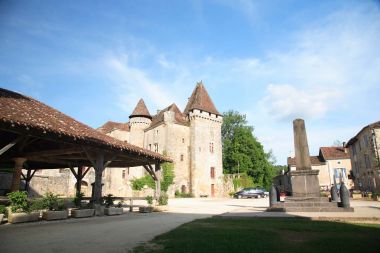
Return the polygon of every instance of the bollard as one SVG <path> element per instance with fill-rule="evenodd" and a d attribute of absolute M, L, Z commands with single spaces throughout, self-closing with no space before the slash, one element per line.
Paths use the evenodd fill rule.
<path fill-rule="evenodd" d="M 350 196 L 349 192 L 344 183 L 343 181 L 340 186 L 340 192 L 341 204 L 343 208 L 349 208 L 350 206 L 349 198 Z"/>
<path fill-rule="evenodd" d="M 335 184 L 331 187 L 330 191 L 331 195 L 331 202 L 336 202 L 338 201 L 338 197 L 337 190 Z"/>
<path fill-rule="evenodd" d="M 269 195 L 270 206 L 273 206 L 276 202 L 277 204 L 278 199 L 277 198 L 277 193 L 276 189 L 272 183 L 270 190 Z"/>

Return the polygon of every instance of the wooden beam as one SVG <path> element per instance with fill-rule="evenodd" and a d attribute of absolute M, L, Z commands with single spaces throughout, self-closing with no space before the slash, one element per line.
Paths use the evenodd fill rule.
<path fill-rule="evenodd" d="M 24 153 L 23 156 L 30 158 L 36 157 L 40 157 L 53 156 L 69 154 L 82 153 L 82 152 L 83 151 L 78 148 L 67 148 L 63 149 L 58 149 L 46 150 Z"/>
<path fill-rule="evenodd" d="M 20 136 L 5 146 L 1 149 L 0 150 L 0 156 L 11 148 L 20 141 L 24 138 L 24 136 Z"/>

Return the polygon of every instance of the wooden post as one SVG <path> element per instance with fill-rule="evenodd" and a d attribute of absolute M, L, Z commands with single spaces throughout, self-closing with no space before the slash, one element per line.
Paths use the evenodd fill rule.
<path fill-rule="evenodd" d="M 83 177 L 82 178 L 83 171 L 83 167 L 78 167 L 77 175 L 76 180 L 77 178 L 76 187 L 76 193 L 77 195 L 81 193 L 81 184 Z"/>
<path fill-rule="evenodd" d="M 30 187 L 28 186 L 30 186 L 30 182 L 34 175 L 36 171 L 37 170 L 33 170 L 33 174 L 32 171 L 30 169 L 27 171 L 27 175 L 28 176 L 24 177 L 25 181 L 25 191 L 27 191 L 28 192 Z"/>
<path fill-rule="evenodd" d="M 155 173 L 156 177 L 155 182 L 155 196 L 157 200 L 161 194 L 161 187 L 160 183 L 161 177 L 161 170 L 160 165 L 161 164 L 157 163 L 155 165 Z"/>
<path fill-rule="evenodd" d="M 26 160 L 25 158 L 19 157 L 20 158 L 16 158 L 12 159 L 15 161 L 15 166 L 12 181 L 11 188 L 11 192 L 19 191 L 20 189 L 20 182 L 23 166 L 23 165 Z"/>
<path fill-rule="evenodd" d="M 93 203 L 98 204 L 102 203 L 101 202 L 102 194 L 102 174 L 105 168 L 104 165 L 104 155 L 102 152 L 98 152 L 96 156 L 95 167 L 94 166 L 95 172 L 95 176 L 94 189 L 92 199 Z"/>

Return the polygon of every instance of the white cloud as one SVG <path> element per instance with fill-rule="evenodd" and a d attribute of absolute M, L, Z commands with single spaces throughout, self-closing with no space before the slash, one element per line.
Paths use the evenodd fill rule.
<path fill-rule="evenodd" d="M 270 84 L 267 88 L 267 96 L 262 101 L 263 105 L 267 111 L 269 115 L 277 119 L 291 120 L 295 118 L 302 118 L 306 119 L 323 117 L 331 105 L 336 103 L 334 102 L 340 98 L 340 93 L 332 89 L 322 91 L 302 90 L 290 85 L 276 85 Z"/>
<path fill-rule="evenodd" d="M 108 74 L 110 78 L 114 83 L 114 88 L 119 100 L 119 106 L 127 112 L 131 112 L 137 103 L 139 98 L 143 98 L 145 102 L 156 107 L 151 109 L 161 109 L 171 104 L 174 100 L 170 92 L 166 89 L 164 84 L 151 80 L 143 69 L 133 67 L 128 64 L 128 59 L 127 55 L 120 55 L 119 57 L 109 56 L 105 59 L 105 64 L 108 68 Z M 150 112 L 154 114 L 154 111 Z"/>

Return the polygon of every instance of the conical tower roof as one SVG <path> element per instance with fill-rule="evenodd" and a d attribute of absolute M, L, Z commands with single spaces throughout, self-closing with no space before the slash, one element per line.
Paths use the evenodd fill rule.
<path fill-rule="evenodd" d="M 145 117 L 150 119 L 152 118 L 147 108 L 143 99 L 140 99 L 131 115 L 130 114 L 129 118 L 138 117 Z"/>
<path fill-rule="evenodd" d="M 184 114 L 187 115 L 191 110 L 196 109 L 201 110 L 218 115 L 221 115 L 216 108 L 204 86 L 202 82 L 198 82 L 191 96 L 188 101 L 187 105 L 184 111 Z"/>

